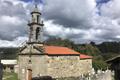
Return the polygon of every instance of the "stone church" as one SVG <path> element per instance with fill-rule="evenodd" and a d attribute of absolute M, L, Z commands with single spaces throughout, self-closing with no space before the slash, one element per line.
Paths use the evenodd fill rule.
<path fill-rule="evenodd" d="M 89 73 L 92 69 L 92 57 L 90 56 L 79 53 L 71 49 L 66 47 L 54 46 L 49 46 L 45 45 L 43 41 L 42 42 L 43 31 L 44 25 L 42 20 L 41 19 L 41 13 L 37 7 L 37 4 L 34 9 L 31 13 L 31 19 L 28 23 L 29 29 L 29 40 L 25 43 L 27 44 L 23 45 L 19 52 L 18 57 L 18 63 L 19 67 L 18 76 L 20 80 L 29 80 L 29 76 L 35 77 L 42 76 L 50 76 L 54 78 L 67 77 L 73 77 L 71 76 L 77 77 L 83 74 Z"/>

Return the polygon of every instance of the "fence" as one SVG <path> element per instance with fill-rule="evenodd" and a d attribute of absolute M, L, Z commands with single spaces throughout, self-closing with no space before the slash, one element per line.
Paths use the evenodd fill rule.
<path fill-rule="evenodd" d="M 53 77 L 48 76 L 38 77 L 31 79 L 34 80 L 114 80 L 114 72 L 110 70 L 105 70 L 107 71 L 98 70 L 96 73 L 93 69 L 90 73 L 89 71 L 89 74 L 83 75 L 80 76 L 76 78 L 76 77 L 63 78 L 53 79 L 51 78 Z"/>
<path fill-rule="evenodd" d="M 114 72 L 110 70 L 106 70 L 106 71 L 99 70 L 96 72 L 95 73 L 94 69 L 90 72 L 89 73 L 89 74 L 78 76 L 80 77 L 75 77 L 63 78 L 55 79 L 58 80 L 114 80 Z"/>
<path fill-rule="evenodd" d="M 114 72 L 110 70 L 103 71 L 101 70 L 96 71 L 98 72 L 93 72 L 87 75 L 81 75 L 79 79 L 80 80 L 114 80 Z"/>

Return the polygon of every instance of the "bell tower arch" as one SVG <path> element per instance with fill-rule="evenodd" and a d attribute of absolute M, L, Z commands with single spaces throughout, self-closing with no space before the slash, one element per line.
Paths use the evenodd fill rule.
<path fill-rule="evenodd" d="M 37 5 L 35 5 L 35 7 L 33 11 L 31 13 L 31 19 L 28 24 L 29 28 L 29 41 L 27 42 L 32 42 L 36 43 L 43 42 L 43 27 L 44 25 L 42 20 L 41 19 L 41 13 L 38 9 Z"/>

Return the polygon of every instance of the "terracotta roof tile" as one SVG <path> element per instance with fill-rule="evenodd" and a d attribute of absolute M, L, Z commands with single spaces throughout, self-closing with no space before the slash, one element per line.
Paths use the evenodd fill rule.
<path fill-rule="evenodd" d="M 80 54 L 80 59 L 89 59 L 93 57 L 91 56 L 89 56 L 84 54 Z"/>
<path fill-rule="evenodd" d="M 80 59 L 89 59 L 93 57 L 91 56 L 87 56 L 89 55 L 82 54 L 71 49 L 66 47 L 54 46 L 47 46 L 43 47 L 45 48 L 45 53 L 49 55 L 77 55 L 75 54 L 80 55 Z"/>
<path fill-rule="evenodd" d="M 54 46 L 45 46 L 45 53 L 50 54 L 80 54 L 80 53 L 75 51 L 71 49 L 66 47 Z"/>

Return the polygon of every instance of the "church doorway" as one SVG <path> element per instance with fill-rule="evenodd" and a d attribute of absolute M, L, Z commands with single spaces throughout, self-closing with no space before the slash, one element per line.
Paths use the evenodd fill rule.
<path fill-rule="evenodd" d="M 25 80 L 32 80 L 32 69 L 27 69 L 27 79 Z"/>

